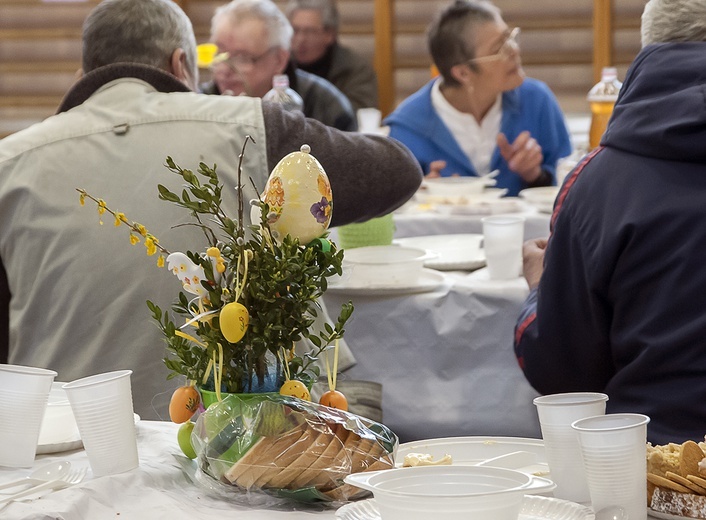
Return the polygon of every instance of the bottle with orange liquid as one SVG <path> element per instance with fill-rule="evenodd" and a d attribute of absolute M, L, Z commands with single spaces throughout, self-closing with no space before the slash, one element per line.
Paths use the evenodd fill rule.
<path fill-rule="evenodd" d="M 589 136 L 589 145 L 590 149 L 594 149 L 599 145 L 601 137 L 605 131 L 610 118 L 622 84 L 617 78 L 617 69 L 613 67 L 606 67 L 602 69 L 602 79 L 589 92 L 587 97 L 590 107 L 592 115 Z"/>

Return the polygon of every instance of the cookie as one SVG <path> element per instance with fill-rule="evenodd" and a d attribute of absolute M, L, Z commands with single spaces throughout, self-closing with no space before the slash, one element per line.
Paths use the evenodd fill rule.
<path fill-rule="evenodd" d="M 653 484 L 661 488 L 667 489 L 683 493 L 691 493 L 690 489 L 674 481 L 664 477 L 649 473 L 647 475 L 647 480 Z"/>
<path fill-rule="evenodd" d="M 686 478 L 679 475 L 671 472 L 667 472 L 666 477 L 670 480 L 687 488 L 697 495 L 703 495 L 702 489 L 696 484 L 692 482 Z"/>
<path fill-rule="evenodd" d="M 679 474 L 685 478 L 689 475 L 698 475 L 699 463 L 704 457 L 704 453 L 697 443 L 693 441 L 687 441 L 683 443 L 679 457 Z"/>

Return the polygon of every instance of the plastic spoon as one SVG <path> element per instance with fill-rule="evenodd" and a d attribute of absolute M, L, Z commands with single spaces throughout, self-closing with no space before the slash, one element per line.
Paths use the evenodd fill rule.
<path fill-rule="evenodd" d="M 63 479 L 69 473 L 71 466 L 70 461 L 57 461 L 42 466 L 34 470 L 29 476 L 2 484 L 0 484 L 0 489 L 13 488 L 20 485 L 28 485 L 26 484 L 37 485 L 49 481 Z"/>

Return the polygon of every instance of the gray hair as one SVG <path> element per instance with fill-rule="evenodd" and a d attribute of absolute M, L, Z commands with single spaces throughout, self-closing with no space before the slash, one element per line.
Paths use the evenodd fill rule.
<path fill-rule="evenodd" d="M 706 2 L 702 0 L 650 0 L 646 5 L 642 16 L 641 35 L 643 46 L 654 43 L 706 41 Z"/>
<path fill-rule="evenodd" d="M 487 0 L 457 0 L 452 4 L 441 11 L 432 22 L 427 31 L 427 41 L 430 54 L 445 83 L 451 86 L 458 86 L 459 82 L 451 75 L 451 67 L 463 63 L 476 57 L 475 39 L 469 36 L 482 24 L 499 21 L 501 17 L 500 10 Z"/>
<path fill-rule="evenodd" d="M 336 5 L 335 0 L 290 0 L 286 6 L 285 12 L 290 20 L 293 14 L 299 10 L 314 10 L 319 12 L 321 16 L 324 29 L 331 30 L 337 33 L 339 29 L 340 21 L 339 13 Z"/>
<path fill-rule="evenodd" d="M 229 3 L 217 8 L 212 19 L 211 30 L 213 36 L 217 24 L 225 17 L 234 25 L 249 19 L 261 20 L 266 25 L 270 47 L 279 47 L 285 50 L 289 51 L 291 47 L 291 41 L 293 34 L 293 29 L 287 18 L 277 6 L 271 0 L 234 0 Z"/>
<path fill-rule="evenodd" d="M 199 76 L 196 64 L 196 43 L 192 25 L 189 19 L 177 4 L 169 0 L 104 0 L 93 9 L 83 24 L 82 49 L 83 54 L 82 66 L 85 73 L 103 66 L 120 62 L 137 63 L 152 66 L 167 71 L 171 70 L 170 61 L 173 52 L 179 48 L 184 50 L 186 57 L 186 66 L 195 82 Z"/>

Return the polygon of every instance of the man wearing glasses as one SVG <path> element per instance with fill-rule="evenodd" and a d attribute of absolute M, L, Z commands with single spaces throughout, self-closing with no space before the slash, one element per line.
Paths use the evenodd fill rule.
<path fill-rule="evenodd" d="M 289 21 L 274 3 L 269 0 L 235 0 L 217 9 L 212 20 L 211 33 L 212 42 L 216 44 L 222 57 L 213 64 L 213 80 L 200 86 L 203 93 L 212 94 L 243 95 L 262 97 L 272 88 L 274 75 L 288 74 L 290 87 L 302 97 L 304 104 L 304 115 L 332 127 L 347 131 L 358 130 L 354 109 L 347 97 L 329 82 L 322 78 L 295 68 L 290 62 L 290 48 L 293 31 Z"/>
<path fill-rule="evenodd" d="M 516 196 L 523 188 L 555 184 L 555 170 L 557 161 L 571 153 L 570 139 L 561 110 L 554 96 L 543 82 L 525 78 L 517 42 L 519 28 L 509 29 L 495 5 L 483 0 L 457 0 L 437 17 L 428 30 L 428 41 L 431 57 L 441 74 L 403 102 L 384 122 L 390 126 L 390 135 L 407 145 L 417 158 L 426 174 L 432 176 L 474 176 L 483 175 L 497 169 L 497 187 L 508 189 L 507 195 Z"/>
<path fill-rule="evenodd" d="M 290 0 L 285 10 L 294 31 L 292 42 L 292 55 L 299 68 L 327 79 L 343 92 L 349 99 L 355 109 L 372 107 L 378 108 L 377 79 L 374 71 L 370 63 L 351 49 L 338 42 L 339 14 L 334 0 Z"/>

